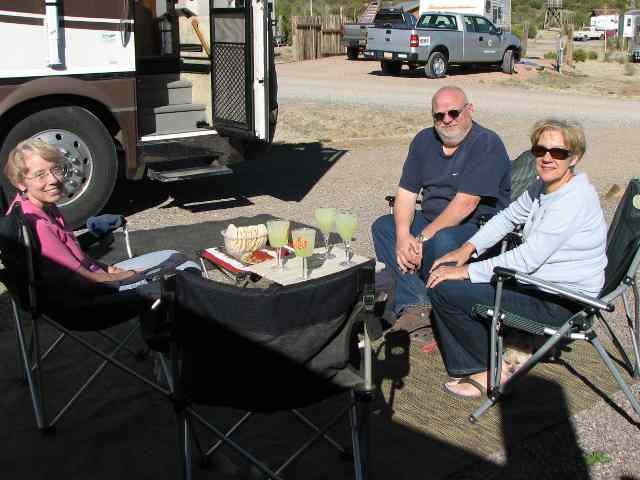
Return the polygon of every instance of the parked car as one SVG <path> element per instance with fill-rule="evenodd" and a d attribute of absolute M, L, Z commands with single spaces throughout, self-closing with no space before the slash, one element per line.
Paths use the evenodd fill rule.
<path fill-rule="evenodd" d="M 355 23 L 343 25 L 341 42 L 347 49 L 347 58 L 353 60 L 357 59 L 359 54 L 365 51 L 367 38 L 367 29 L 371 26 L 388 26 L 397 27 L 401 26 L 414 27 L 416 23 L 416 18 L 408 12 L 404 12 L 403 8 L 383 8 L 378 10 L 372 22 Z"/>
<path fill-rule="evenodd" d="M 579 30 L 573 31 L 573 40 L 576 41 L 599 40 L 604 39 L 605 35 L 604 31 L 597 30 L 593 27 L 589 27 Z"/>
<path fill-rule="evenodd" d="M 495 64 L 508 74 L 514 73 L 514 64 L 519 60 L 521 49 L 520 40 L 515 36 L 495 27 L 485 16 L 447 12 L 425 12 L 419 19 L 416 28 L 400 27 L 391 28 L 379 27 L 369 27 L 364 58 L 380 60 L 383 73 L 390 74 L 399 73 L 403 64 L 411 66 L 424 65 L 427 78 L 436 78 L 445 77 L 449 64 Z"/>

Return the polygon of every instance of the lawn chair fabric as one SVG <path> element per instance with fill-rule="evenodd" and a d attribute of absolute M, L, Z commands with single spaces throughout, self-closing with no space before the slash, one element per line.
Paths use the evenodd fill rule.
<path fill-rule="evenodd" d="M 184 354 L 181 377 L 185 396 L 196 403 L 233 406 L 256 412 L 264 412 L 301 407 L 318 401 L 343 389 L 353 388 L 363 380 L 357 375 L 342 375 L 350 370 L 349 361 L 352 356 L 348 346 L 358 344 L 349 337 L 354 334 L 351 313 L 361 300 L 364 282 L 373 282 L 374 262 L 370 261 L 366 265 L 300 284 L 262 289 L 245 289 L 208 280 L 187 272 L 178 272 L 176 276 L 176 339 Z"/>
<path fill-rule="evenodd" d="M 606 255 L 607 253 L 608 264 L 605 270 L 605 283 L 602 290 L 602 296 L 612 292 L 624 279 L 630 266 L 636 251 L 640 245 L 640 179 L 636 178 L 630 181 L 617 209 L 608 232 Z"/>

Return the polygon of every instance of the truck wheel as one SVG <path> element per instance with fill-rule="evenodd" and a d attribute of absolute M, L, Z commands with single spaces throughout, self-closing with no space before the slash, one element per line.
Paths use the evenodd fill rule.
<path fill-rule="evenodd" d="M 74 228 L 83 225 L 87 218 L 99 212 L 107 202 L 113 190 L 117 176 L 117 156 L 115 146 L 111 136 L 101 121 L 88 111 L 79 107 L 68 106 L 45 109 L 30 115 L 22 120 L 13 127 L 7 136 L 0 151 L 0 160 L 4 166 L 9 153 L 20 141 L 30 138 L 39 138 L 60 149 L 63 153 L 69 169 L 64 182 L 64 195 L 58 204 L 68 225 Z"/>
<path fill-rule="evenodd" d="M 387 75 L 395 75 L 400 73 L 402 67 L 402 63 L 400 62 L 388 61 L 381 61 L 381 68 L 383 73 Z"/>
<path fill-rule="evenodd" d="M 347 47 L 347 58 L 350 60 L 356 60 L 358 59 L 359 51 L 357 47 Z"/>
<path fill-rule="evenodd" d="M 514 54 L 513 50 L 507 50 L 504 54 L 501 66 L 502 72 L 510 75 L 514 73 L 514 62 L 515 64 Z"/>
<path fill-rule="evenodd" d="M 425 67 L 425 73 L 428 78 L 441 78 L 445 77 L 447 71 L 448 63 L 446 56 L 441 52 L 436 51 L 431 54 Z"/>

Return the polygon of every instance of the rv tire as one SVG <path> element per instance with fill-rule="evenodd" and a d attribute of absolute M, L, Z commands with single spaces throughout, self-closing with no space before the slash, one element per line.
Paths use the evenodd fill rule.
<path fill-rule="evenodd" d="M 64 151 L 69 171 L 65 179 L 65 195 L 58 204 L 68 225 L 77 228 L 84 224 L 87 218 L 98 213 L 104 206 L 110 197 L 116 182 L 118 167 L 116 149 L 110 133 L 99 119 L 86 109 L 74 106 L 63 106 L 44 109 L 25 117 L 10 130 L 0 150 L 0 160 L 4 166 L 9 153 L 20 141 L 30 138 L 40 138 Z"/>

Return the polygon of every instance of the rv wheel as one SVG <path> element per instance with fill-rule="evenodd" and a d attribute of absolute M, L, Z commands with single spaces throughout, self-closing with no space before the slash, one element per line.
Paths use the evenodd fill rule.
<path fill-rule="evenodd" d="M 21 141 L 28 138 L 38 138 L 60 149 L 64 156 L 68 169 L 64 183 L 65 194 L 58 204 L 68 224 L 75 228 L 83 225 L 87 218 L 99 212 L 107 202 L 113 190 L 117 175 L 117 157 L 114 143 L 110 134 L 100 120 L 87 110 L 79 107 L 66 106 L 46 109 L 32 114 L 22 120 L 11 129 L 0 151 L 0 159 L 5 163 L 10 151 Z"/>

